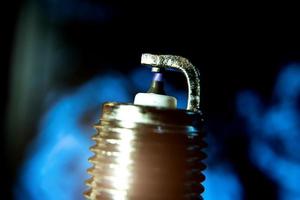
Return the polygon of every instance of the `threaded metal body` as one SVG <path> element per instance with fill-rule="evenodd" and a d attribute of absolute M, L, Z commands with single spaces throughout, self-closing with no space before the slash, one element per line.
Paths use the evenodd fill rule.
<path fill-rule="evenodd" d="M 201 161 L 205 158 L 205 154 L 200 150 L 206 145 L 203 141 L 202 126 L 202 117 L 200 113 L 184 110 L 166 109 L 126 104 L 110 103 L 103 104 L 103 110 L 100 123 L 95 126 L 97 133 L 93 138 L 96 143 L 90 150 L 96 154 L 89 160 L 94 166 L 87 170 L 91 177 L 86 184 L 91 188 L 85 193 L 85 197 L 89 199 L 126 200 L 153 200 L 202 199 L 201 194 L 204 189 L 201 183 L 204 179 L 202 172 L 205 166 Z"/>

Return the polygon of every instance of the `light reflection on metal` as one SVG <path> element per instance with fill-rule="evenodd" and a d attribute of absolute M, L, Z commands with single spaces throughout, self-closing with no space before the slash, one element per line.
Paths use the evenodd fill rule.
<path fill-rule="evenodd" d="M 46 200 L 55 200 L 84 199 L 81 194 L 84 190 L 84 185 L 83 180 L 88 178 L 85 171 L 89 166 L 86 161 L 91 155 L 87 148 L 92 144 L 88 138 L 93 132 L 92 128 L 87 129 L 85 124 L 78 123 L 89 110 L 108 99 L 112 99 L 126 102 L 130 100 L 128 88 L 138 91 L 146 91 L 149 85 L 141 84 L 140 79 L 150 83 L 152 77 L 147 68 L 140 67 L 126 77 L 115 74 L 104 74 L 93 79 L 80 86 L 75 90 L 58 99 L 53 105 L 50 105 L 44 116 L 40 125 L 40 131 L 32 147 L 36 150 L 28 153 L 25 163 L 20 171 L 19 181 L 15 188 L 15 199 L 19 200 L 23 200 L 26 193 L 26 199 L 31 200 L 41 199 Z M 219 200 L 226 200 L 233 199 L 238 200 L 239 193 L 241 186 L 238 184 L 231 184 L 235 181 L 230 181 L 228 176 L 230 172 L 227 170 L 222 173 L 211 167 L 204 171 L 208 179 L 204 182 L 205 190 L 203 195 L 206 200 L 216 200 L 216 192 Z M 176 91 L 174 87 L 166 82 L 167 91 L 179 98 L 180 108 L 185 108 L 184 96 L 183 92 Z M 123 120 L 119 122 L 122 127 L 131 129 L 135 129 L 135 124 L 129 121 Z M 106 152 L 107 156 L 118 156 L 117 152 Z M 92 123 L 97 120 L 97 116 L 93 116 L 87 123 Z M 197 131 L 194 127 L 190 126 L 187 132 L 193 132 Z M 66 166 L 77 166 L 71 172 Z M 157 133 L 162 133 L 163 129 L 157 127 Z M 231 173 L 229 176 L 236 180 L 235 174 Z M 222 185 L 218 187 L 219 183 L 226 183 L 227 188 Z M 219 164 L 220 168 L 223 168 L 223 164 Z M 216 147 L 210 144 L 210 148 Z M 127 116 L 125 111 L 124 118 Z M 75 141 L 71 143 L 66 141 Z M 54 154 L 48 152 L 56 152 Z"/>
<path fill-rule="evenodd" d="M 202 139 L 203 137 L 201 130 L 203 125 L 202 115 L 199 109 L 200 99 L 199 73 L 197 69 L 193 66 L 184 58 L 177 56 L 156 56 L 148 54 L 144 54 L 142 58 L 142 63 L 147 64 L 153 64 L 158 67 L 174 67 L 180 69 L 186 75 L 189 87 L 189 94 L 187 110 L 182 110 L 118 103 L 107 103 L 103 105 L 103 111 L 101 116 L 100 123 L 96 125 L 97 133 L 93 138 L 96 143 L 90 150 L 96 154 L 89 161 L 95 165 L 87 171 L 93 176 L 86 182 L 90 189 L 85 193 L 85 197 L 89 199 L 108 199 L 113 200 L 122 199 L 126 200 L 139 199 L 174 199 L 202 199 L 201 194 L 204 189 L 201 183 L 205 178 L 201 171 L 206 167 L 202 162 L 206 155 L 201 150 L 205 145 Z M 167 62 L 151 62 L 158 59 Z M 144 58 L 150 56 L 149 60 Z"/>
<path fill-rule="evenodd" d="M 86 197 L 90 199 L 173 199 L 201 199 L 200 195 L 203 191 L 203 187 L 200 183 L 205 179 L 201 171 L 206 167 L 200 161 L 206 157 L 201 150 L 205 145 L 200 131 L 202 126 L 201 114 L 185 110 L 165 109 L 132 105 L 128 104 L 106 103 L 103 107 L 103 113 L 101 119 L 101 123 L 95 126 L 98 132 L 92 139 L 97 142 L 90 150 L 96 154 L 89 161 L 95 165 L 87 171 L 93 176 L 86 184 L 92 189 L 85 193 Z M 139 121 L 135 122 L 136 116 L 140 116 Z"/>
<path fill-rule="evenodd" d="M 192 64 L 189 60 L 180 56 L 168 55 L 159 55 L 147 54 L 143 54 L 141 59 L 141 63 L 143 64 L 150 65 L 158 69 L 155 70 L 159 70 L 160 68 L 173 70 L 175 69 L 181 71 L 185 76 L 187 81 L 188 87 L 188 93 L 187 110 L 191 110 L 196 112 L 200 110 L 200 74 L 197 68 L 194 66 Z"/>
<path fill-rule="evenodd" d="M 41 121 L 38 135 L 30 146 L 26 156 L 26 160 L 20 168 L 20 175 L 14 189 L 15 193 L 15 199 L 20 200 L 26 199 L 31 200 L 37 200 L 41 199 L 46 200 L 80 200 L 85 198 L 81 195 L 85 189 L 85 184 L 81 181 L 89 178 L 86 169 L 91 165 L 85 161 L 93 154 L 87 148 L 93 144 L 89 137 L 94 133 L 93 128 L 86 124 L 93 123 L 97 118 L 98 113 L 90 113 L 90 111 L 105 101 L 106 98 L 111 98 L 120 101 L 129 101 L 130 99 L 126 86 L 128 80 L 123 76 L 117 73 L 110 73 L 95 78 L 70 91 L 59 98 L 49 108 L 41 118 Z"/>

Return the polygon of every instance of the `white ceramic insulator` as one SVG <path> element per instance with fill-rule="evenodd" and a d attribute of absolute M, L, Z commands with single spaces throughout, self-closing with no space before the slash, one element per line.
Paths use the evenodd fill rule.
<path fill-rule="evenodd" d="M 152 93 L 139 93 L 135 95 L 134 103 L 135 105 L 139 105 L 150 106 L 158 107 L 171 108 L 176 109 L 177 107 L 177 100 L 175 97 L 164 95 Z"/>

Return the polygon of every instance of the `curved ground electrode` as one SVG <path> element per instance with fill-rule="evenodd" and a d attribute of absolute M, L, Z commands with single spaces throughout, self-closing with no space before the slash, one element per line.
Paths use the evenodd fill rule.
<path fill-rule="evenodd" d="M 187 80 L 188 86 L 188 95 L 187 110 L 190 110 L 195 112 L 199 112 L 200 108 L 200 74 L 197 68 L 193 65 L 185 58 L 180 56 L 168 55 L 157 55 L 149 54 L 145 53 L 147 54 L 142 54 L 141 61 L 141 63 L 146 65 L 150 65 L 157 68 L 172 69 L 176 69 L 181 71 L 185 76 Z"/>

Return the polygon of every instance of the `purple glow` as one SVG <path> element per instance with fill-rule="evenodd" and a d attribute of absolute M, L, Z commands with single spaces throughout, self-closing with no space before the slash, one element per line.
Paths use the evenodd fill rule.
<path fill-rule="evenodd" d="M 25 195 L 27 200 L 75 200 L 84 199 L 82 194 L 86 187 L 84 182 L 89 177 L 85 170 L 90 167 L 88 159 L 93 154 L 88 150 L 92 143 L 91 137 L 95 132 L 92 125 L 96 123 L 99 117 L 101 104 L 106 101 L 131 102 L 131 95 L 130 91 L 143 91 L 143 87 L 149 86 L 142 81 L 148 80 L 151 81 L 151 73 L 146 69 L 144 70 L 139 68 L 127 77 L 114 73 L 105 75 L 93 79 L 73 90 L 68 92 L 57 100 L 54 104 L 50 105 L 44 116 L 42 116 L 38 135 L 31 146 L 27 155 L 27 159 L 21 170 L 21 175 L 15 189 L 15 199 L 19 200 L 23 200 Z M 204 172 L 207 178 L 204 183 L 206 190 L 203 195 L 206 200 L 213 200 L 217 198 L 218 200 L 241 199 L 242 189 L 236 176 L 229 168 L 225 167 L 221 164 L 218 168 L 212 168 Z M 171 85 L 167 84 L 166 85 L 170 92 L 180 100 L 182 108 L 186 106 L 186 92 L 178 91 L 174 89 Z"/>
<path fill-rule="evenodd" d="M 163 74 L 161 73 L 155 73 L 154 76 L 153 80 L 156 81 L 160 81 L 158 82 L 163 81 Z"/>

